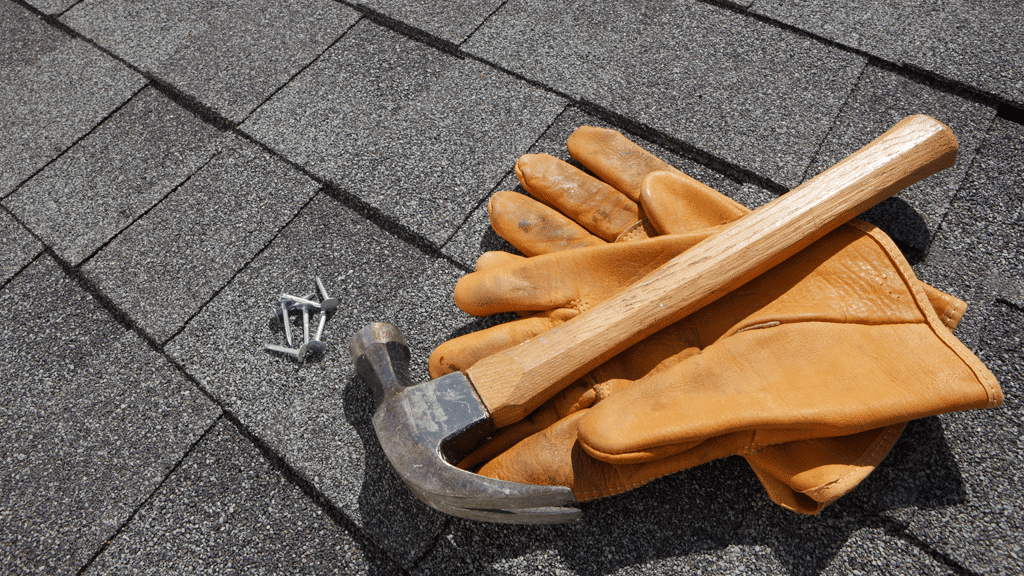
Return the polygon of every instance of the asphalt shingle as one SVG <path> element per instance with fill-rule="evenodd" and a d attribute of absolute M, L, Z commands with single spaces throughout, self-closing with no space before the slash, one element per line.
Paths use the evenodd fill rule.
<path fill-rule="evenodd" d="M 167 352 L 272 449 L 384 547 L 398 561 L 407 566 L 426 551 L 445 520 L 413 497 L 384 458 L 370 422 L 372 397 L 366 385 L 356 377 L 348 352 L 348 341 L 357 330 L 370 321 L 390 321 L 403 330 L 412 349 L 413 380 L 426 380 L 426 355 L 470 319 L 451 304 L 451 291 L 460 273 L 443 260 L 430 258 L 323 194 L 315 200 L 166 347 Z M 323 357 L 298 365 L 292 359 L 264 352 L 264 343 L 284 345 L 283 329 L 274 317 L 273 304 L 281 292 L 309 294 L 316 275 L 343 305 L 325 327 L 323 340 L 330 346 Z"/>
<path fill-rule="evenodd" d="M 11 1 L 0 2 L 0 53 L 4 54 L 4 62 L 0 69 L 0 156 L 0 197 L 7 195 L 21 182 L 46 164 L 92 128 L 143 85 L 144 78 L 88 44 L 56 30 L 22 7 Z"/>
<path fill-rule="evenodd" d="M 141 328 L 158 342 L 163 342 L 173 334 L 280 230 L 317 191 L 316 184 L 279 159 L 252 144 L 236 138 L 202 168 L 144 216 L 121 233 L 82 267 L 83 273 Z"/>
<path fill-rule="evenodd" d="M 879 68 L 868 67 L 808 169 L 806 178 L 813 177 L 869 142 L 907 116 L 914 114 L 928 114 L 950 126 L 959 141 L 957 161 L 954 166 L 907 189 L 864 214 L 864 219 L 880 227 L 896 240 L 911 248 L 920 256 L 926 251 L 967 171 L 995 115 L 995 108 L 962 98 Z"/>
<path fill-rule="evenodd" d="M 243 130 L 319 176 L 330 181 L 439 246 L 447 240 L 486 193 L 496 185 L 519 155 L 525 152 L 565 105 L 561 99 L 472 60 L 455 58 L 364 20 L 242 125 Z"/>
<path fill-rule="evenodd" d="M 756 478 L 743 461 L 737 458 L 727 458 L 662 478 L 627 493 L 583 504 L 583 519 L 575 524 L 531 527 L 487 524 L 454 519 L 434 550 L 418 567 L 422 574 L 442 573 L 445 565 L 466 566 L 465 573 L 534 574 L 663 574 L 698 573 L 720 564 L 728 566 L 735 562 L 738 548 L 742 555 L 763 553 L 762 538 L 754 541 L 737 540 L 736 534 L 740 532 L 759 502 L 767 500 Z M 758 570 L 768 574 L 785 572 L 772 570 L 762 562 L 757 562 Z"/>
<path fill-rule="evenodd" d="M 4 200 L 4 204 L 49 245 L 60 257 L 74 265 L 78 264 L 165 196 L 210 158 L 224 142 L 221 133 L 152 89 L 147 87 L 94 131 Z"/>
<path fill-rule="evenodd" d="M 232 122 L 239 122 L 342 35 L 359 18 L 356 11 L 332 0 L 238 1 L 210 3 L 199 0 L 85 0 L 60 17 L 63 22 L 147 73 L 153 75 L 199 101 Z"/>
<path fill-rule="evenodd" d="M 412 25 L 424 31 L 455 44 L 462 43 L 504 0 L 460 0 L 440 3 L 429 0 L 362 0 L 361 4 L 388 16 Z"/>
<path fill-rule="evenodd" d="M 918 510 L 909 523 L 908 531 L 960 565 L 978 574 L 1024 574 L 1024 547 L 1021 537 L 1024 532 L 1024 447 L 1024 421 L 1021 417 L 1024 370 L 1021 336 L 1024 331 L 1024 313 L 1010 305 L 998 304 L 993 307 L 979 342 L 979 356 L 999 379 L 1006 400 L 1003 407 L 941 416 L 944 432 L 963 478 L 964 497 L 954 505 Z"/>
<path fill-rule="evenodd" d="M 954 198 L 929 251 L 926 261 L 914 268 L 921 279 L 965 300 L 970 306 L 956 333 L 970 348 L 975 345 L 992 302 L 1020 273 L 1021 244 L 1018 224 L 1024 219 L 1024 126 L 997 117 L 976 156 L 960 190 Z"/>
<path fill-rule="evenodd" d="M 81 0 L 26 0 L 27 3 L 47 14 L 59 14 L 63 12 L 80 1 Z"/>
<path fill-rule="evenodd" d="M 164 574 L 171 566 L 176 574 L 351 574 L 371 572 L 394 573 L 397 569 L 386 558 L 372 550 L 368 552 L 270 464 L 250 442 L 225 420 L 221 420 L 199 444 L 155 495 L 84 574 Z"/>
<path fill-rule="evenodd" d="M 523 0 L 508 2 L 472 36 L 464 46 L 467 51 L 547 86 L 629 117 L 691 145 L 767 177 L 787 187 L 796 185 L 864 66 L 865 59 L 719 7 L 699 2 L 649 3 L 637 2 L 574 2 Z"/>
<path fill-rule="evenodd" d="M 105 309 L 63 272 L 53 260 L 45 256 L 24 270 L 0 294 L 0 307 L 6 314 L 0 329 L 0 443 L 4 448 L 0 455 L 0 563 L 7 573 L 75 574 L 157 486 L 194 441 L 211 425 L 219 410 L 184 378 L 165 358 L 150 349 L 140 337 L 113 321 Z"/>
<path fill-rule="evenodd" d="M 941 8 L 941 3 L 930 0 L 756 0 L 750 7 L 751 11 L 764 15 L 822 37 L 894 62 L 900 62 L 916 40 L 928 33 L 932 20 Z"/>
<path fill-rule="evenodd" d="M 36 239 L 6 211 L 0 210 L 0 285 L 12 278 L 18 271 L 32 260 L 43 248 L 42 244 Z"/>
<path fill-rule="evenodd" d="M 854 574 L 899 574 L 907 576 L 918 575 L 954 575 L 962 573 L 952 566 L 942 563 L 908 541 L 878 528 L 867 528 L 854 533 L 825 570 L 821 572 L 822 576 L 844 576 Z"/>
<path fill-rule="evenodd" d="M 963 2 L 947 0 L 942 3 L 942 13 L 935 16 L 927 33 L 919 36 L 915 45 L 907 56 L 907 62 L 1014 102 L 1019 105 L 1024 104 L 1024 33 L 1024 15 L 1017 0 L 995 0 L 984 2 Z"/>

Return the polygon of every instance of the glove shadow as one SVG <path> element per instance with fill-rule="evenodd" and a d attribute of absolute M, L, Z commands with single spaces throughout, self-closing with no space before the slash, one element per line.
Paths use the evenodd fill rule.
<path fill-rule="evenodd" d="M 723 562 L 756 566 L 780 562 L 790 575 L 816 575 L 825 570 L 856 533 L 865 530 L 881 530 L 893 538 L 903 538 L 901 521 L 914 510 L 947 507 L 965 501 L 966 494 L 961 474 L 945 438 L 938 416 L 912 421 L 885 461 L 854 491 L 814 516 L 799 515 L 781 508 L 767 497 L 755 475 L 739 456 L 731 456 L 660 478 L 630 492 L 581 504 L 584 518 L 576 524 L 540 527 L 492 525 L 454 519 L 449 528 L 449 541 L 466 551 L 490 573 L 504 573 L 494 567 L 544 557 L 549 550 L 572 571 L 583 574 L 609 574 L 631 566 L 662 566 L 655 573 L 680 562 L 679 571 L 690 570 L 704 553 L 710 565 Z"/>

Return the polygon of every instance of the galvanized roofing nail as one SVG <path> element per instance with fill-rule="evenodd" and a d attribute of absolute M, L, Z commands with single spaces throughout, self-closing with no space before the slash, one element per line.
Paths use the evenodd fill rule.
<path fill-rule="evenodd" d="M 293 346 L 293 342 L 289 312 L 285 302 L 281 301 L 280 304 L 280 309 L 277 314 L 283 325 L 286 337 L 286 341 L 289 347 Z"/>
<path fill-rule="evenodd" d="M 271 344 L 265 344 L 264 349 L 273 352 L 293 357 L 294 358 L 301 363 L 303 363 L 307 355 L 308 351 L 306 344 L 297 349 L 283 347 Z"/>

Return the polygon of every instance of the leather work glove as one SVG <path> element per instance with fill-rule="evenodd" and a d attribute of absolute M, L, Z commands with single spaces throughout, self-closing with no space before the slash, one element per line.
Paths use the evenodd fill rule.
<path fill-rule="evenodd" d="M 503 429 L 461 465 L 480 468 L 481 474 L 525 483 L 568 485 L 581 501 L 623 492 L 657 477 L 735 453 L 747 459 L 774 501 L 797 512 L 814 513 L 853 488 L 886 456 L 909 419 L 955 410 L 998 405 L 1002 396 L 994 377 L 950 332 L 965 311 L 965 303 L 919 282 L 893 243 L 876 228 L 858 221 L 837 230 L 759 278 L 616 356 L 545 403 L 525 420 Z M 663 163 L 613 131 L 583 127 L 568 140 L 571 155 L 599 178 L 594 178 L 550 156 L 523 156 L 515 169 L 525 189 L 544 204 L 511 192 L 499 192 L 488 205 L 495 230 L 530 258 L 487 252 L 456 288 L 456 303 L 477 316 L 517 310 L 525 317 L 444 343 L 431 357 L 431 376 L 469 368 L 476 360 L 542 333 L 589 308 L 747 212 L 745 208 Z"/>

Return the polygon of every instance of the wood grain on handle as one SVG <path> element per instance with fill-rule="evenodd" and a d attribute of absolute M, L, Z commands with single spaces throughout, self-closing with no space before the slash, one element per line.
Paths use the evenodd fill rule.
<path fill-rule="evenodd" d="M 630 346 L 748 282 L 867 209 L 908 186 L 954 164 L 958 141 L 948 127 L 929 116 L 919 115 L 906 118 L 866 146 L 814 178 L 734 222 L 731 226 L 684 252 L 633 285 L 577 317 L 533 339 L 479 361 L 466 372 L 498 428 L 518 421 L 573 381 Z"/>

